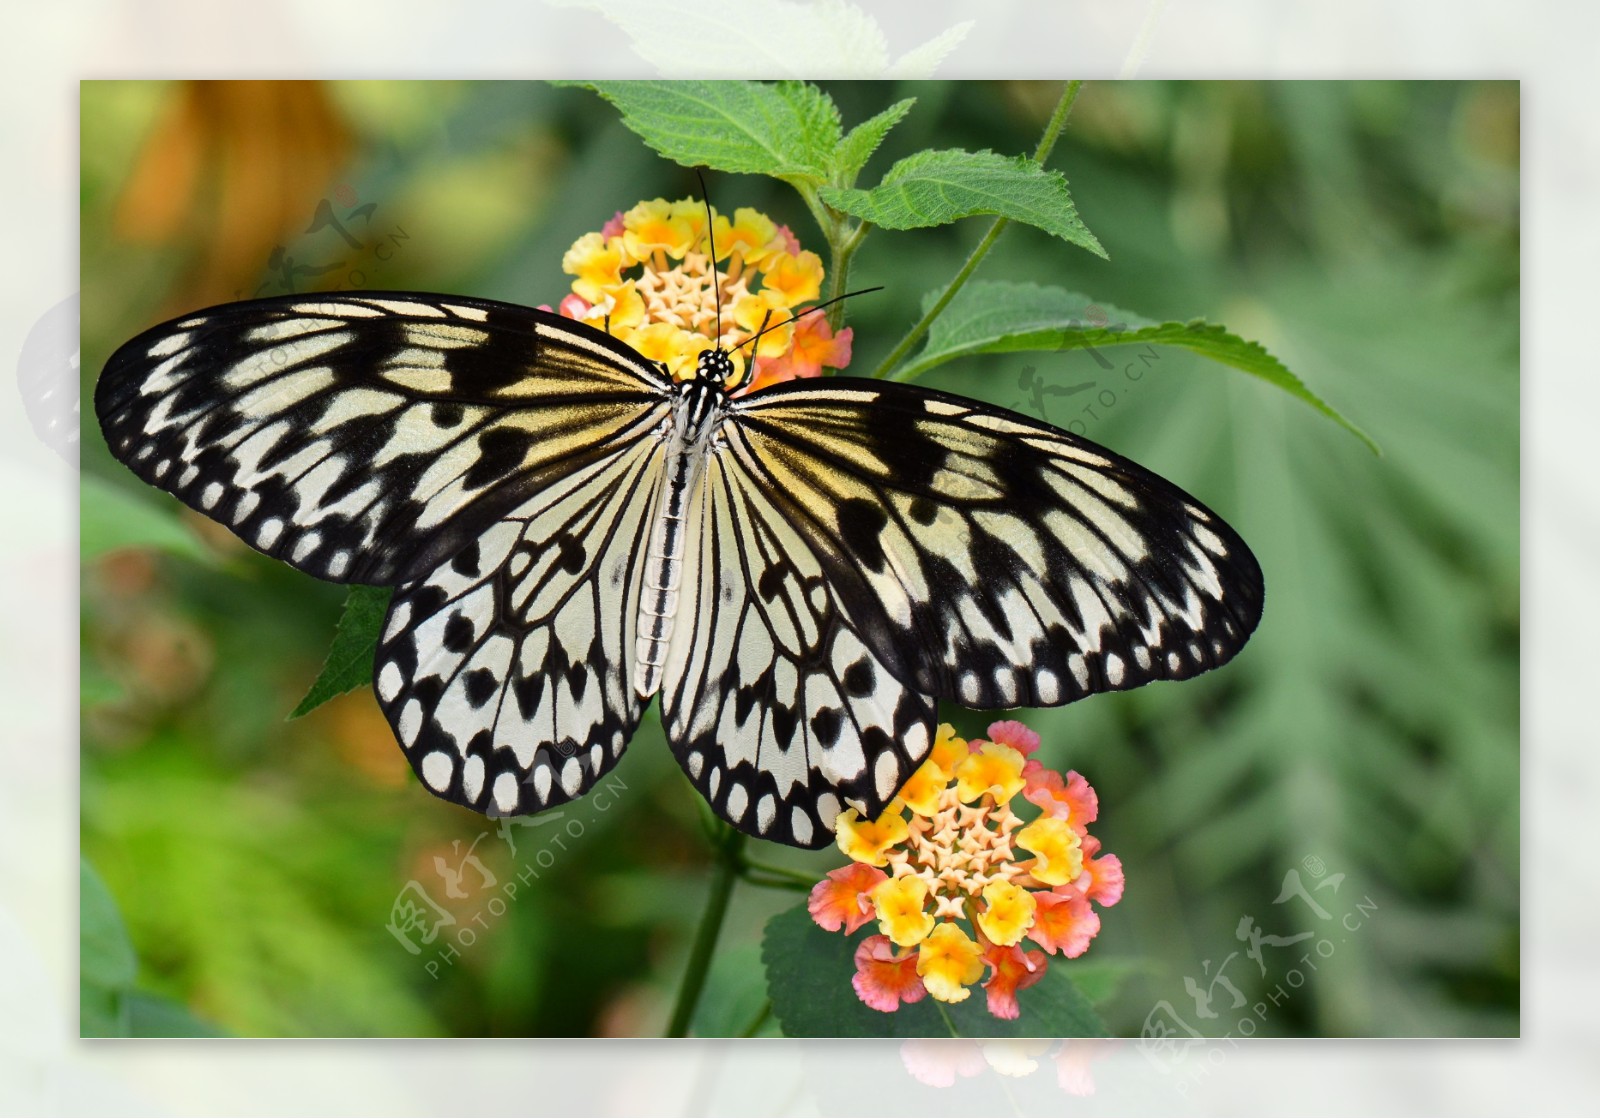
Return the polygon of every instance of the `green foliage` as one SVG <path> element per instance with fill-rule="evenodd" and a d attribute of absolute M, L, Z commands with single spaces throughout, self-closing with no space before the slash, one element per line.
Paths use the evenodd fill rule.
<path fill-rule="evenodd" d="M 1034 226 L 1105 258 L 1106 252 L 1078 216 L 1064 176 L 1025 157 L 1007 157 L 991 152 L 924 151 L 895 163 L 877 186 L 867 190 L 826 187 L 819 192 L 824 201 L 840 211 L 887 229 L 902 230 L 935 227 L 977 215 L 994 215 Z"/>
<path fill-rule="evenodd" d="M 80 939 L 79 962 L 80 990 L 80 1037 L 224 1037 L 223 1031 L 197 1018 L 178 1002 L 135 989 L 139 960 L 111 893 L 86 860 L 80 862 Z"/>
<path fill-rule="evenodd" d="M 375 649 L 392 593 L 392 588 L 353 586 L 348 591 L 341 616 L 323 668 L 307 693 L 289 715 L 290 719 L 300 718 L 338 695 L 372 684 Z"/>
<path fill-rule="evenodd" d="M 623 122 L 663 156 L 686 166 L 702 165 L 727 173 L 760 173 L 798 183 L 817 184 L 827 180 L 842 137 L 840 119 L 835 104 L 813 85 L 800 82 L 765 83 L 709 81 L 617 81 L 581 83 L 609 100 L 621 113 Z"/>
<path fill-rule="evenodd" d="M 898 102 L 853 128 L 836 147 L 833 160 L 833 177 L 835 182 L 847 186 L 853 184 L 856 177 L 896 124 L 908 113 L 915 103 L 915 98 L 909 98 Z"/>
<path fill-rule="evenodd" d="M 1221 326 L 1200 320 L 1158 323 L 1059 288 L 1003 282 L 981 282 L 968 285 L 934 321 L 921 353 L 892 374 L 890 380 L 910 380 L 945 362 L 969 355 L 1032 351 L 1058 352 L 1142 343 L 1179 346 L 1255 376 L 1289 393 L 1350 431 L 1377 453 L 1377 443 L 1328 405 L 1259 343 L 1246 341 Z M 938 293 L 931 293 L 923 299 L 925 307 L 932 304 Z"/>
<path fill-rule="evenodd" d="M 862 1003 L 851 986 L 856 944 L 876 930 L 868 927 L 849 937 L 819 928 L 803 903 L 768 920 L 762 951 L 774 1013 L 788 1037 L 982 1037 L 1105 1037 L 1105 1026 L 1071 978 L 1073 962 L 1053 957 L 1040 981 L 1018 993 L 1019 1018 L 1007 1021 L 989 1013 L 982 987 L 973 987 L 963 1002 L 941 1005 L 929 995 L 892 1013 L 879 1012 Z"/>
<path fill-rule="evenodd" d="M 80 480 L 80 553 L 86 558 L 97 558 L 122 548 L 153 548 L 192 560 L 212 563 L 212 557 L 198 538 L 178 519 L 176 503 L 150 490 L 112 483 L 100 477 L 85 473 Z"/>

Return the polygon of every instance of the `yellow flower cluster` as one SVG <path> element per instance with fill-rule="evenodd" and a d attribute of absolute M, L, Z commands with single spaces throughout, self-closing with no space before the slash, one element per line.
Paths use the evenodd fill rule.
<path fill-rule="evenodd" d="M 1095 858 L 1100 844 L 1086 830 L 1098 812 L 1093 790 L 1075 772 L 1064 778 L 1027 757 L 1038 747 L 1038 736 L 1018 722 L 991 724 L 989 740 L 963 741 L 949 725 L 940 726 L 932 752 L 882 815 L 870 821 L 848 808 L 836 821 L 837 845 L 854 863 L 830 874 L 812 893 L 809 910 L 822 927 L 850 932 L 875 918 L 880 932 L 858 946 L 855 988 L 865 1003 L 887 1012 L 927 994 L 948 1003 L 963 1002 L 985 971 L 989 1009 L 999 1017 L 1017 1017 L 1016 992 L 1042 977 L 1047 953 L 1082 954 L 1100 926 L 1089 902 L 1110 905 L 1120 898 L 1123 872 L 1114 855 Z M 1026 825 L 1012 810 L 1011 802 L 1021 793 L 1044 812 Z M 1039 947 L 1030 951 L 1021 946 L 1025 936 Z"/>
<path fill-rule="evenodd" d="M 732 220 L 713 211 L 708 233 L 706 205 L 690 198 L 671 202 L 658 197 L 616 215 L 602 230 L 581 236 L 563 258 L 563 270 L 574 277 L 571 294 L 561 302 L 560 313 L 605 330 L 653 361 L 663 362 L 676 379 L 692 376 L 700 353 L 717 345 L 731 352 L 740 386 L 747 391 L 792 378 L 819 375 L 824 367 L 841 368 L 850 361 L 850 331 L 832 332 L 820 313 L 788 322 L 803 305 L 818 299 L 825 273 L 818 254 L 803 249 L 788 230 L 753 208 L 737 208 Z M 744 371 L 748 350 L 737 347 L 765 327 L 773 327 L 755 345 L 755 370 L 746 385 Z M 717 260 L 713 270 L 710 252 L 714 244 Z"/>

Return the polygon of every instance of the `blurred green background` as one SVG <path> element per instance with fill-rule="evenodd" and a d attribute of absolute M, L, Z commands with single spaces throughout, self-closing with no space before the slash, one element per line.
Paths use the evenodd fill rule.
<path fill-rule="evenodd" d="M 978 277 L 1057 284 L 1151 318 L 1207 317 L 1262 343 L 1385 447 L 1383 459 L 1307 408 L 1257 381 L 1173 349 L 1140 366 L 1135 349 L 977 358 L 937 369 L 926 382 L 1074 426 L 1170 478 L 1225 515 L 1259 554 L 1269 589 L 1261 631 L 1226 670 L 1029 715 L 1050 765 L 1083 771 L 1101 795 L 1097 833 L 1125 863 L 1129 890 L 1080 966 L 1099 968 L 1100 1008 L 1114 1033 L 1136 1035 L 1155 1014 L 1219 1037 L 1267 998 L 1251 1029 L 1265 1035 L 1513 1035 L 1519 1031 L 1518 516 L 1519 90 L 1515 83 L 1298 83 L 1090 83 L 1053 157 L 1110 262 L 1014 225 Z M 285 723 L 322 663 L 344 594 L 261 557 L 118 467 L 90 422 L 83 435 L 82 850 L 95 875 L 85 922 L 119 910 L 136 955 L 114 980 L 170 1013 L 147 1032 L 208 1028 L 245 1035 L 647 1035 L 661 1032 L 704 895 L 708 857 L 697 800 L 649 719 L 605 795 L 507 830 L 432 797 L 414 779 L 367 689 Z M 559 260 L 574 239 L 640 199 L 696 195 L 693 173 L 657 158 L 590 92 L 518 83 L 86 83 L 82 87 L 82 397 L 116 345 L 169 315 L 251 294 L 357 287 L 444 291 L 554 305 L 568 288 Z M 905 95 L 919 102 L 866 169 L 864 186 L 901 156 L 931 146 L 1030 152 L 1060 89 L 1051 83 L 825 83 L 850 126 Z M 872 233 L 857 257 L 851 283 L 887 288 L 850 304 L 858 373 L 870 370 L 913 321 L 923 292 L 951 276 L 989 224 L 981 218 L 942 230 Z M 739 886 L 697 1029 L 737 1034 L 761 1005 L 760 925 L 800 895 Z M 795 194 L 775 180 L 718 174 L 709 183 L 718 207 L 757 206 L 817 249 L 822 239 Z M 820 875 L 841 857 L 760 846 L 760 857 Z M 1270 937 L 1318 936 L 1246 958 L 1241 919 Z M 1290 871 L 1321 901 L 1329 921 L 1284 891 Z M 946 717 L 977 734 L 989 718 L 951 708 Z M 1332 950 L 1284 979 L 1325 932 Z M 85 941 L 84 982 L 101 981 Z"/>

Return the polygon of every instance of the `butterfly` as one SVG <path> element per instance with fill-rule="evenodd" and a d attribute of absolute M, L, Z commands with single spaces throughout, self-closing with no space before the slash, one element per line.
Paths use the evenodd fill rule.
<path fill-rule="evenodd" d="M 1265 591 L 1250 549 L 1217 515 L 1167 481 L 1102 447 L 1034 419 L 973 400 L 905 384 L 840 377 L 788 382 L 743 394 L 726 350 L 708 349 L 685 381 L 598 329 L 542 310 L 458 296 L 374 292 L 287 296 L 228 304 L 184 316 L 140 334 L 110 357 L 95 391 L 95 408 L 111 452 L 141 478 L 226 526 L 252 547 L 326 581 L 395 587 L 375 652 L 374 691 L 413 769 L 432 793 L 492 816 L 533 813 L 580 796 L 617 763 L 653 696 L 673 755 L 716 814 L 745 833 L 804 848 L 826 845 L 845 807 L 875 819 L 932 749 L 938 698 L 975 708 L 1039 707 L 1196 674 L 1228 662 L 1258 624 Z"/>

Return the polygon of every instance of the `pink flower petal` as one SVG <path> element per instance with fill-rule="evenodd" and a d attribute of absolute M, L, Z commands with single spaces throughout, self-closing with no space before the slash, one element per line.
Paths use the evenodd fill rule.
<path fill-rule="evenodd" d="M 808 901 L 808 910 L 816 923 L 826 931 L 852 934 L 874 917 L 874 908 L 869 895 L 871 890 L 888 876 L 881 869 L 853 862 L 831 871 L 812 889 Z"/>
<path fill-rule="evenodd" d="M 1040 736 L 1021 722 L 1013 720 L 1005 720 L 991 723 L 987 732 L 990 741 L 1010 746 L 1025 756 L 1032 754 L 1040 746 Z"/>
<path fill-rule="evenodd" d="M 887 1013 L 897 1010 L 901 1003 L 915 1003 L 924 997 L 926 990 L 916 970 L 917 952 L 913 951 L 897 957 L 895 946 L 886 936 L 874 935 L 863 940 L 855 952 L 856 974 L 852 978 L 852 985 L 861 1000 L 871 1008 Z"/>
<path fill-rule="evenodd" d="M 1047 952 L 1054 954 L 1059 951 L 1069 959 L 1083 954 L 1100 928 L 1100 917 L 1094 912 L 1087 897 L 1072 886 L 1064 886 L 1052 891 L 1035 892 L 1036 910 L 1034 923 L 1026 936 Z"/>

